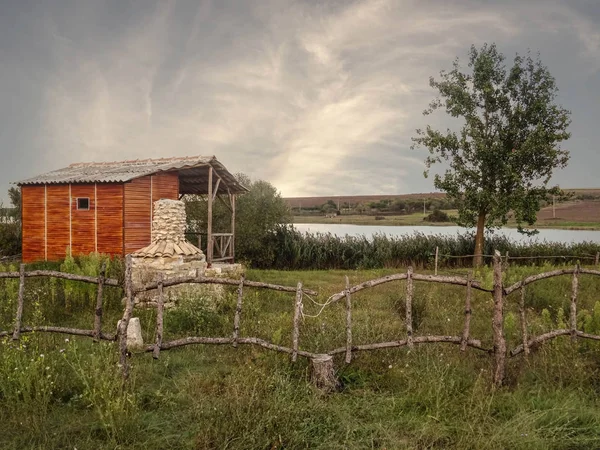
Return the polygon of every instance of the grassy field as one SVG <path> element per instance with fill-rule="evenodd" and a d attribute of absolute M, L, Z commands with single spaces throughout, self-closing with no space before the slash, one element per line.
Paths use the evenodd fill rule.
<path fill-rule="evenodd" d="M 470 349 L 463 355 L 455 346 L 440 344 L 356 354 L 350 366 L 336 359 L 342 391 L 328 396 L 320 395 L 310 384 L 308 363 L 302 359 L 294 365 L 286 356 L 251 347 L 188 347 L 162 352 L 159 361 L 144 353 L 131 356 L 132 376 L 126 386 L 120 383 L 115 343 L 92 344 L 88 339 L 38 334 L 25 336 L 21 343 L 0 341 L 0 448 L 155 449 L 284 449 L 400 449 L 407 448 L 507 449 L 596 449 L 600 441 L 600 369 L 599 344 L 560 338 L 535 350 L 527 362 L 519 357 L 509 362 L 506 386 L 495 391 L 490 382 L 491 357 Z M 404 284 L 398 281 L 353 296 L 354 343 L 365 343 L 404 338 Z M 75 284 L 41 281 L 28 285 L 25 321 L 89 327 L 93 320 L 94 291 Z M 413 317 L 414 334 L 460 334 L 464 317 L 464 288 L 416 283 Z M 167 311 L 165 320 L 166 340 L 187 335 L 227 336 L 231 334 L 236 295 L 232 290 L 217 304 L 203 297 L 183 299 L 180 309 Z M 247 291 L 241 322 L 241 336 L 258 336 L 283 345 L 290 345 L 294 295 L 262 291 Z M 571 280 L 566 277 L 540 282 L 526 291 L 530 333 L 537 334 L 563 325 L 567 320 Z M 343 345 L 345 312 L 342 303 L 329 306 L 316 318 L 320 307 L 305 297 L 305 318 L 301 327 L 300 348 L 321 352 Z M 392 271 L 251 271 L 247 273 L 249 279 L 292 285 L 299 280 L 319 293 L 318 302 L 343 289 L 345 274 L 355 283 L 388 274 Z M 600 280 L 582 276 L 578 301 L 580 328 L 590 332 L 600 332 Z M 473 299 L 472 336 L 491 346 L 491 296 L 477 292 Z M 15 281 L 0 282 L 0 329 L 10 328 L 14 306 Z M 510 349 L 520 342 L 517 311 L 518 293 L 508 297 L 505 326 Z M 106 323 L 114 325 L 121 312 L 120 293 L 113 289 L 107 296 Z M 153 340 L 154 310 L 138 310 L 146 340 Z M 540 268 L 510 267 L 506 282 L 519 280 Z M 475 277 L 489 285 L 491 272 L 486 268 Z"/>
<path fill-rule="evenodd" d="M 323 216 L 310 216 L 306 215 L 293 217 L 293 223 L 318 223 L 341 224 L 364 225 L 391 226 L 425 225 L 432 226 L 451 226 L 456 224 L 449 222 L 427 222 L 423 221 L 423 213 L 415 213 L 417 214 L 378 216 L 384 219 L 376 219 L 376 216 L 352 214 L 354 215 L 342 215 L 330 218 Z M 449 214 L 456 213 L 456 211 L 445 211 Z"/>

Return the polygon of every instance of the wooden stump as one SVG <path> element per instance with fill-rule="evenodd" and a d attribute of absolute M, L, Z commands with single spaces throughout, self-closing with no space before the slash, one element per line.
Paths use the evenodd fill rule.
<path fill-rule="evenodd" d="M 333 359 L 332 355 L 321 354 L 316 357 L 311 359 L 311 369 L 312 367 L 311 377 L 313 384 L 324 393 L 329 393 L 337 391 L 340 387 L 340 383 L 335 374 Z"/>

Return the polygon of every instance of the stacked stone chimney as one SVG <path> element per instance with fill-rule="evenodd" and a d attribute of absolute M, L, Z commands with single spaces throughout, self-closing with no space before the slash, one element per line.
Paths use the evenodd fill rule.
<path fill-rule="evenodd" d="M 134 287 L 139 287 L 156 280 L 160 271 L 165 279 L 183 276 L 189 276 L 204 275 L 207 265 L 203 251 L 185 240 L 186 219 L 185 206 L 183 202 L 175 200 L 162 199 L 154 202 L 154 213 L 152 227 L 152 242 L 147 246 L 133 253 L 132 265 L 133 271 L 132 276 Z M 185 285 L 171 287 L 166 290 L 168 301 L 174 304 L 179 294 L 186 291 Z M 150 304 L 155 302 L 156 291 L 137 295 L 136 302 Z M 188 286 L 187 291 L 192 287 Z"/>
<path fill-rule="evenodd" d="M 204 261 L 205 257 L 201 250 L 185 240 L 186 219 L 185 206 L 183 202 L 175 200 L 163 199 L 154 202 L 154 213 L 152 227 L 151 244 L 148 246 L 133 253 L 132 256 L 136 258 L 172 258 L 185 257 L 186 260 L 196 259 Z"/>

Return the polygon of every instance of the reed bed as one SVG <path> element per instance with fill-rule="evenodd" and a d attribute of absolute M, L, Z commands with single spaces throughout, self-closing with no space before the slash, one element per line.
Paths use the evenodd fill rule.
<path fill-rule="evenodd" d="M 440 257 L 439 263 L 441 267 L 467 267 L 472 265 L 472 260 L 469 256 L 474 254 L 475 243 L 473 234 L 468 233 L 451 236 L 436 234 L 430 235 L 417 232 L 411 235 L 395 237 L 377 233 L 371 239 L 364 236 L 348 236 L 341 237 L 328 233 L 302 233 L 289 226 L 281 226 L 272 235 L 269 244 L 273 250 L 269 260 L 248 261 L 253 267 L 262 268 L 276 267 L 283 270 L 366 269 L 391 268 L 404 267 L 410 265 L 421 268 L 434 268 L 435 252 L 437 246 Z M 533 265 L 575 263 L 579 260 L 585 259 L 591 262 L 600 250 L 600 243 L 591 242 L 577 243 L 562 243 L 543 241 L 536 241 L 532 243 L 520 243 L 503 236 L 494 235 L 486 239 L 484 253 L 489 256 L 497 249 L 504 255 L 508 253 L 512 259 L 511 263 Z M 485 257 L 486 264 L 491 264 L 492 257 Z"/>

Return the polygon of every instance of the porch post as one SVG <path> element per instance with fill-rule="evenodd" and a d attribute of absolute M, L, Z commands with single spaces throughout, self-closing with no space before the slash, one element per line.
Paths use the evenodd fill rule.
<path fill-rule="evenodd" d="M 213 245 L 212 234 L 212 219 L 213 189 L 213 170 L 212 166 L 209 166 L 208 183 L 208 207 L 207 230 L 207 255 L 206 253 L 207 262 L 210 266 L 212 262 Z"/>
<path fill-rule="evenodd" d="M 234 194 L 230 194 L 231 196 L 230 202 L 231 204 L 231 231 L 232 235 L 231 240 L 231 247 L 232 263 L 236 262 L 235 261 L 235 203 L 236 195 Z"/>

